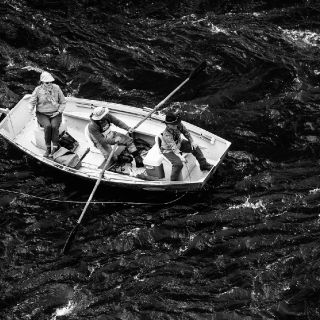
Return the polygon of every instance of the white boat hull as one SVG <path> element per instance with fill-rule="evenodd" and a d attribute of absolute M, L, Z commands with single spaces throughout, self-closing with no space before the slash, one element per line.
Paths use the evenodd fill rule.
<path fill-rule="evenodd" d="M 101 153 L 95 149 L 85 135 L 85 128 L 89 121 L 90 114 L 95 106 L 107 106 L 114 115 L 132 127 L 147 115 L 150 110 L 146 110 L 119 104 L 69 97 L 67 99 L 67 105 L 63 116 L 67 131 L 80 143 L 76 152 L 81 157 L 89 147 L 90 151 L 82 158 L 82 166 L 78 169 L 69 168 L 58 163 L 49 158 L 43 157 L 44 149 L 43 133 L 39 127 L 35 118 L 28 110 L 28 102 L 31 95 L 26 95 L 7 115 L 0 123 L 0 134 L 8 141 L 27 154 L 45 164 L 73 176 L 94 181 L 100 176 L 100 166 L 104 159 Z M 205 156 L 214 166 L 210 171 L 201 171 L 198 164 L 190 153 L 185 155 L 186 160 L 180 181 L 170 181 L 171 164 L 163 158 L 163 164 L 165 175 L 162 179 L 146 180 L 140 179 L 135 176 L 149 170 L 145 168 L 138 168 L 128 165 L 123 167 L 121 172 L 106 171 L 101 182 L 110 186 L 151 191 L 170 191 L 177 192 L 201 190 L 216 170 L 223 159 L 231 143 L 224 139 L 189 123 L 184 122 L 196 142 L 202 150 Z M 138 127 L 135 135 L 153 146 L 155 137 L 165 129 L 164 114 L 156 113 Z"/>

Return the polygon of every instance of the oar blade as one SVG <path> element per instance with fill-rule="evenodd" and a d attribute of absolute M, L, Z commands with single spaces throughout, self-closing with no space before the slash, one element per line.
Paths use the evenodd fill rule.
<path fill-rule="evenodd" d="M 206 61 L 201 62 L 191 73 L 190 72 L 189 79 L 193 78 L 199 74 L 199 73 L 205 69 L 207 65 Z"/>
<path fill-rule="evenodd" d="M 69 251 L 71 247 L 73 241 L 77 232 L 79 227 L 79 223 L 77 223 L 71 232 L 66 242 L 62 251 L 63 254 L 67 254 Z"/>

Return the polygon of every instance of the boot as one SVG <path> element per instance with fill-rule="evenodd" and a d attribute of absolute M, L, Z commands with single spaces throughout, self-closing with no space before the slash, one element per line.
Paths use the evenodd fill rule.
<path fill-rule="evenodd" d="M 120 154 L 118 157 L 117 162 L 121 164 L 130 163 L 133 161 L 133 157 L 131 155 L 127 154 Z"/>
<path fill-rule="evenodd" d="M 48 158 L 49 157 L 51 156 L 51 148 L 49 145 L 46 149 L 46 151 L 43 156 Z"/>
<path fill-rule="evenodd" d="M 207 171 L 212 170 L 210 169 L 214 166 L 210 164 L 205 160 L 204 162 L 200 163 L 200 170 L 203 171 Z"/>
<path fill-rule="evenodd" d="M 51 153 L 51 157 L 59 148 L 59 146 L 53 146 Z"/>
<path fill-rule="evenodd" d="M 193 154 L 196 158 L 198 161 L 200 166 L 200 170 L 203 171 L 210 171 L 213 166 L 206 161 L 206 159 L 203 154 L 200 148 L 197 146 L 195 150 L 193 150 Z"/>
<path fill-rule="evenodd" d="M 134 157 L 135 159 L 136 166 L 137 168 L 144 167 L 144 165 L 142 157 L 139 155 L 138 155 Z"/>
<path fill-rule="evenodd" d="M 138 151 L 137 149 L 136 151 L 132 152 L 132 156 L 134 157 L 136 165 L 137 168 L 144 167 L 143 160 Z"/>

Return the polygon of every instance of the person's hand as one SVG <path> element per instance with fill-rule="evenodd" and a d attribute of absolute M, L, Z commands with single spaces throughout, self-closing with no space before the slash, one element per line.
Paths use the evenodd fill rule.
<path fill-rule="evenodd" d="M 186 162 L 186 159 L 182 156 L 182 152 L 178 149 L 176 149 L 173 151 L 175 154 L 176 155 L 180 158 L 182 162 Z"/>
<path fill-rule="evenodd" d="M 180 152 L 177 154 L 179 158 L 180 158 L 183 163 L 187 161 L 186 160 L 185 157 L 183 157 L 181 152 Z"/>
<path fill-rule="evenodd" d="M 30 105 L 29 107 L 29 111 L 32 115 L 34 108 L 34 107 Z"/>
<path fill-rule="evenodd" d="M 127 132 L 130 137 L 131 137 L 135 130 L 134 128 L 129 128 Z"/>
<path fill-rule="evenodd" d="M 196 143 L 192 142 L 191 141 L 191 146 L 192 150 L 195 150 L 198 146 Z"/>
<path fill-rule="evenodd" d="M 58 111 L 54 112 L 51 116 L 51 118 L 53 118 L 60 114 L 60 113 L 61 112 Z"/>

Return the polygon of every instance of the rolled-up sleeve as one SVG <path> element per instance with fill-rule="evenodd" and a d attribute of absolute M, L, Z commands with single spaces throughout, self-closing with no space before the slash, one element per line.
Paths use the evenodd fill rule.
<path fill-rule="evenodd" d="M 110 122 L 119 127 L 120 128 L 121 128 L 128 131 L 131 128 L 122 121 L 116 117 L 110 114 L 109 113 L 109 118 Z"/>

